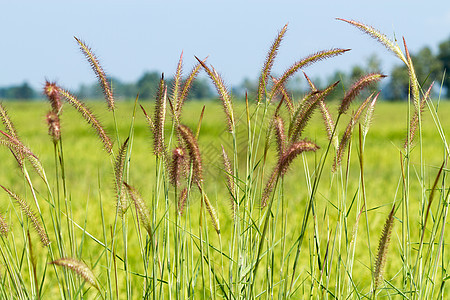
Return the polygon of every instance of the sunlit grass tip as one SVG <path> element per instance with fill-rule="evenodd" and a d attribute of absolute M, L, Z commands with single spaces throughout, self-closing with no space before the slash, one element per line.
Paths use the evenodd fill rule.
<path fill-rule="evenodd" d="M 98 81 L 101 87 L 107 103 L 108 108 L 111 110 L 115 110 L 115 102 L 110 82 L 109 82 L 107 77 L 97 58 L 94 54 L 90 47 L 89 47 L 82 41 L 76 37 L 74 37 L 79 45 L 82 52 L 90 64 L 92 68 L 98 79 Z"/>

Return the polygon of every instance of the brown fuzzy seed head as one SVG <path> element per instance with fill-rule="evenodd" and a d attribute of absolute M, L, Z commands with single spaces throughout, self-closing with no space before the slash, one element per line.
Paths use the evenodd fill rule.
<path fill-rule="evenodd" d="M 60 110 L 62 105 L 61 98 L 58 87 L 57 87 L 56 83 L 52 82 L 46 81 L 44 88 L 44 93 L 47 97 L 51 105 L 53 110 L 55 113 L 59 113 Z"/>
<path fill-rule="evenodd" d="M 365 88 L 371 84 L 379 81 L 383 78 L 387 76 L 385 75 L 374 73 L 371 74 L 368 74 L 361 77 L 358 81 L 354 83 L 344 96 L 344 97 L 339 108 L 339 114 L 344 114 L 348 109 L 351 103 L 360 92 Z"/>
<path fill-rule="evenodd" d="M 170 167 L 170 180 L 171 184 L 175 186 L 179 186 L 180 184 L 180 178 L 184 175 L 186 174 L 188 166 L 187 165 L 187 157 L 185 151 L 182 147 L 178 147 L 173 150 L 172 157 L 172 163 Z"/>
<path fill-rule="evenodd" d="M 311 142 L 306 140 L 301 140 L 303 141 L 296 142 L 290 145 L 285 151 L 282 157 L 280 158 L 279 163 L 279 167 L 278 171 L 281 176 L 284 176 L 289 167 L 292 162 L 300 153 L 308 151 L 312 151 L 314 152 L 320 148 L 315 144 Z"/>
<path fill-rule="evenodd" d="M 202 162 L 200 152 L 196 138 L 192 132 L 187 126 L 181 124 L 177 127 L 179 132 L 182 140 L 185 144 L 187 149 L 188 149 L 190 160 L 192 164 L 193 170 L 193 181 L 199 184 L 203 181 L 202 174 Z"/>
<path fill-rule="evenodd" d="M 46 121 L 49 129 L 48 133 L 52 138 L 54 143 L 55 143 L 60 140 L 61 137 L 60 120 L 56 112 L 52 111 L 51 111 L 47 113 L 46 117 Z"/>

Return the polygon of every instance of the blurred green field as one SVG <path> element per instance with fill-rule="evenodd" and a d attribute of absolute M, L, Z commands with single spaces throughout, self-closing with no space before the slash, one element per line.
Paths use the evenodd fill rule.
<path fill-rule="evenodd" d="M 408 126 L 408 104 L 404 102 L 379 102 L 375 108 L 374 117 L 365 143 L 364 164 L 369 224 L 370 230 L 361 229 L 356 251 L 354 273 L 359 274 L 355 280 L 357 284 L 366 285 L 370 280 L 368 247 L 366 233 L 370 232 L 370 250 L 375 253 L 382 226 L 394 203 L 400 206 L 401 194 L 401 153 Z M 112 224 L 115 213 L 115 199 L 113 185 L 113 157 L 108 156 L 94 132 L 71 106 L 65 104 L 62 116 L 62 137 L 69 198 L 73 201 L 73 220 L 96 237 L 102 237 L 100 202 L 103 208 L 108 224 Z M 226 130 L 225 120 L 220 102 L 211 101 L 205 103 L 189 102 L 184 106 L 182 122 L 195 130 L 203 105 L 205 113 L 200 132 L 199 141 L 205 168 L 205 186 L 213 204 L 218 210 L 222 233 L 224 249 L 228 249 L 227 242 L 232 222 L 222 166 L 220 147 L 231 148 L 231 138 Z M 359 180 L 357 129 L 352 139 L 351 156 L 348 172 L 348 182 L 344 190 L 331 171 L 332 157 L 328 159 L 317 197 L 317 208 L 316 222 L 321 223 L 321 236 L 327 236 L 327 227 L 333 227 L 337 217 L 338 199 L 345 199 L 350 218 L 345 230 L 350 239 L 357 214 L 356 202 L 351 201 L 358 192 Z M 410 208 L 412 235 L 420 223 L 422 194 L 417 179 L 423 164 L 429 188 L 445 156 L 445 144 L 437 129 L 431 114 L 426 110 L 423 116 L 422 131 L 422 156 L 417 142 L 411 156 L 412 167 L 410 188 L 411 196 Z M 4 102 L 21 138 L 42 161 L 51 185 L 54 180 L 54 165 L 53 144 L 47 133 L 45 116 L 50 106 L 44 102 Z M 131 164 L 128 182 L 139 189 L 144 198 L 149 200 L 154 193 L 155 161 L 152 151 L 152 136 L 139 106 L 136 111 L 133 130 Z M 284 179 L 284 196 L 287 200 L 289 225 L 286 238 L 291 241 L 298 235 L 308 195 L 308 187 L 305 175 L 305 167 L 312 174 L 319 158 L 313 154 L 307 154 L 304 160 L 296 159 Z M 103 102 L 89 102 L 90 106 L 104 124 L 114 140 L 118 135 L 122 143 L 128 135 L 132 121 L 134 102 L 117 102 L 116 115 L 119 131 L 115 134 L 113 118 Z M 0 184 L 10 188 L 26 198 L 29 193 L 16 162 L 8 149 L 4 146 L 0 151 L 1 170 L 0 175 Z M 395 278 L 402 266 L 400 251 L 400 224 L 395 224 L 393 232 L 391 250 L 386 267 L 385 278 Z M 323 149 L 327 144 L 324 124 L 317 112 L 311 120 L 303 136 L 315 142 Z M 246 133 L 245 104 L 235 102 L 235 110 L 242 128 L 238 133 L 238 145 L 242 150 L 242 173 L 245 169 Z M 450 103 L 443 101 L 435 104 L 443 130 L 450 128 Z M 97 245 L 87 237 L 80 254 L 88 260 L 97 255 Z M 7 194 L 3 192 L 0 196 L 0 213 L 11 212 L 11 203 Z M 266 170 L 268 175 L 275 161 L 275 147 L 270 147 Z M 130 250 L 137 245 L 136 230 L 130 228 L 129 244 Z M 153 112 L 153 102 L 141 102 L 148 113 Z M 341 135 L 344 130 L 349 118 L 344 118 L 337 129 Z M 45 188 L 37 183 L 36 189 L 45 200 Z M 312 248 L 313 234 L 306 236 L 305 243 Z M 441 259 L 447 266 L 450 259 L 448 250 Z M 199 209 L 200 201 L 193 200 L 191 211 Z M 141 255 L 130 253 L 130 261 L 139 260 Z M 266 135 L 264 130 L 261 135 L 260 150 L 264 145 Z M 330 103 L 330 111 L 335 113 L 338 103 Z M 309 265 L 312 258 L 304 257 L 304 266 Z M 262 159 L 262 150 L 257 155 L 256 160 Z M 322 240 L 321 248 L 327 247 Z M 170 125 L 166 129 L 170 135 Z M 365 221 L 359 226 L 366 226 Z"/>

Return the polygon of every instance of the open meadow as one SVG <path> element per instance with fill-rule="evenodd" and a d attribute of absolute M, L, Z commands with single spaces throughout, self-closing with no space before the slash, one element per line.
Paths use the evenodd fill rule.
<path fill-rule="evenodd" d="M 402 222 L 404 191 L 403 148 L 408 126 L 408 102 L 377 102 L 364 147 L 364 173 L 366 208 L 363 216 L 359 216 L 364 201 L 361 191 L 358 133 L 354 134 L 349 151 L 351 159 L 337 172 L 332 172 L 332 154 L 327 160 L 314 204 L 314 218 L 308 222 L 296 273 L 293 295 L 309 295 L 325 289 L 331 294 L 337 293 L 336 287 L 347 288 L 340 293 L 353 294 L 369 292 L 372 280 L 371 264 L 375 261 L 379 239 L 386 219 L 392 207 L 396 207 L 390 247 L 383 276 L 387 283 L 382 283 L 382 294 L 397 295 L 402 292 L 404 265 Z M 108 258 L 112 232 L 115 221 L 117 201 L 114 189 L 114 159 L 104 151 L 98 138 L 82 120 L 75 110 L 65 105 L 61 120 L 62 140 L 64 144 L 64 163 L 67 185 L 66 198 L 69 203 L 72 222 L 68 222 L 63 210 L 60 220 L 63 234 L 71 233 L 74 244 L 66 253 L 81 259 L 94 270 L 103 289 L 107 289 L 109 276 L 118 278 L 120 296 L 128 292 L 125 281 L 129 281 L 129 292 L 136 297 L 142 293 L 145 271 L 143 256 L 145 245 L 145 235 L 139 227 L 133 207 L 129 206 L 126 218 L 117 224 L 116 270 L 109 275 L 103 274 L 109 269 Z M 194 190 L 183 215 L 183 234 L 188 257 L 183 260 L 190 272 L 188 283 L 194 287 L 190 292 L 201 293 L 204 285 L 213 287 L 212 295 L 223 295 L 218 283 L 231 271 L 230 257 L 233 244 L 233 218 L 221 152 L 221 144 L 227 150 L 233 146 L 226 126 L 220 101 L 185 103 L 183 120 L 190 128 L 196 128 L 203 105 L 205 109 L 198 140 L 203 160 L 205 189 L 220 221 L 220 239 L 208 220 L 200 221 L 198 212 L 202 209 L 201 195 Z M 272 208 L 275 218 L 281 218 L 271 233 L 272 259 L 262 252 L 260 277 L 272 278 L 274 291 L 281 289 L 283 274 L 278 270 L 288 263 L 282 259 L 289 256 L 293 261 L 311 188 L 311 180 L 321 154 L 307 154 L 293 162 L 283 181 L 283 201 Z M 422 216 L 435 178 L 446 155 L 446 146 L 438 132 L 433 116 L 440 116 L 441 128 L 450 128 L 450 119 L 444 117 L 450 109 L 450 102 L 430 103 L 437 113 L 424 112 L 422 121 L 421 144 L 415 143 L 409 157 L 409 209 L 410 261 L 415 264 L 422 223 Z M 54 150 L 44 118 L 50 106 L 42 102 L 6 102 L 5 106 L 22 140 L 39 158 L 46 171 L 50 186 L 56 186 Z M 144 202 L 152 209 L 157 187 L 152 135 L 143 113 L 139 110 L 136 114 L 129 157 L 128 182 L 138 189 Z M 8 238 L 2 237 L 2 255 L 5 260 L 4 247 L 14 241 L 17 253 L 9 254 L 20 261 L 25 252 L 29 251 L 23 231 L 28 225 L 21 223 L 24 219 L 5 192 L 0 198 L 1 212 L 12 228 Z M 0 185 L 11 188 L 32 206 L 32 196 L 15 159 L 4 146 L 0 153 L 3 171 L 0 175 Z M 157 209 L 155 229 L 157 242 L 164 246 L 165 238 L 173 239 L 173 215 L 177 208 L 174 191 L 169 188 L 167 196 L 161 195 Z M 35 232 L 31 232 L 37 269 L 38 280 L 43 282 L 42 296 L 57 292 L 51 282 L 57 280 L 56 270 L 46 265 L 52 258 L 37 241 Z M 426 241 L 441 216 L 441 209 L 448 204 L 446 175 L 439 182 L 427 230 Z M 118 133 L 123 142 L 128 135 L 135 102 L 117 102 L 116 114 Z M 319 113 L 315 113 L 306 128 L 304 135 L 323 149 L 328 145 L 325 127 Z M 444 294 L 448 294 L 448 286 L 443 285 L 450 260 L 448 251 L 443 251 L 437 262 L 423 262 L 435 266 L 434 293 L 439 293 L 442 284 Z M 159 250 L 161 275 L 157 285 L 163 294 L 168 295 L 171 274 L 163 271 L 173 258 L 174 248 Z M 37 180 L 37 175 L 29 174 L 36 181 L 35 188 L 47 230 L 53 232 L 45 185 Z M 200 269 L 198 240 L 202 222 L 210 244 L 204 246 L 215 272 Z M 108 132 L 113 132 L 115 126 L 103 102 L 92 102 L 88 104 L 99 116 Z M 267 163 L 255 185 L 264 184 L 275 162 L 276 152 L 275 140 L 271 139 Z M 245 130 L 238 133 L 238 160 L 245 162 L 248 147 Z M 20 264 L 24 288 L 31 285 L 28 260 Z M 246 126 L 245 103 L 235 103 L 235 112 L 240 124 Z M 13 284 L 4 261 L 0 269 L 4 283 L 3 293 L 9 294 L 5 288 Z M 259 148 L 254 158 L 258 163 L 263 161 L 265 136 L 263 131 Z M 426 245 L 426 249 L 445 250 L 447 241 L 437 239 L 434 246 Z M 265 214 L 256 199 L 253 209 L 256 216 Z M 270 291 L 265 289 L 266 279 L 259 282 L 262 299 Z M 141 103 L 148 111 L 153 109 L 154 103 L 145 101 Z M 330 103 L 330 111 L 335 110 L 339 103 Z M 122 236 L 126 230 L 126 248 Z M 250 103 L 250 112 L 257 106 Z M 90 291 L 90 296 L 96 296 L 96 291 Z M 288 277 L 293 269 L 286 269 Z M 200 275 L 202 271 L 206 273 L 203 280 Z M 341 133 L 345 126 L 336 129 Z M 42 278 L 45 268 L 48 274 Z M 245 172 L 244 164 L 239 171 Z M 126 255 L 126 269 L 123 260 Z"/>
<path fill-rule="evenodd" d="M 181 56 L 171 85 L 161 76 L 154 101 L 116 101 L 111 85 L 94 54 L 81 40 L 76 40 L 97 77 L 106 101 L 85 102 L 55 83 L 46 81 L 44 93 L 49 102 L 3 102 L 0 106 L 1 129 L 0 136 L 2 170 L 0 178 L 0 298 L 5 299 L 290 299 L 398 299 L 448 299 L 449 292 L 448 210 L 450 193 L 447 162 L 450 152 L 447 140 L 450 102 L 433 98 L 432 85 L 420 86 L 405 40 L 404 49 L 373 28 L 355 21 L 340 20 L 351 24 L 377 40 L 405 64 L 409 81 L 409 100 L 390 103 L 378 100 L 377 83 L 387 76 L 377 73 L 363 74 L 347 87 L 337 82 L 319 90 L 305 74 L 310 89 L 297 100 L 285 87 L 290 77 L 308 65 L 343 54 L 349 50 L 335 48 L 317 52 L 296 62 L 276 79 L 270 73 L 287 24 L 278 34 L 270 48 L 260 76 L 257 91 L 240 101 L 234 98 L 216 70 L 199 59 L 191 73 L 183 77 Z M 205 71 L 220 96 L 207 102 L 186 101 L 191 87 L 200 70 Z"/>

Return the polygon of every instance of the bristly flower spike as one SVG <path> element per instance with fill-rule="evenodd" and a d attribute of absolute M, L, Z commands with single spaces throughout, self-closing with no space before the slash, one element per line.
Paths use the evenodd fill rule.
<path fill-rule="evenodd" d="M 87 106 L 73 95 L 67 91 L 59 87 L 58 88 L 59 92 L 66 100 L 68 102 L 77 110 L 78 110 L 87 123 L 89 123 L 97 133 L 97 134 L 103 143 L 105 149 L 108 153 L 112 153 L 112 146 L 113 144 L 110 138 L 107 134 L 105 130 L 99 121 Z"/>
<path fill-rule="evenodd" d="M 164 74 L 162 74 L 159 85 L 158 90 L 155 107 L 154 124 L 154 154 L 159 157 L 163 156 L 165 150 L 164 139 L 164 131 L 166 110 L 167 100 L 167 90 L 164 79 Z"/>
<path fill-rule="evenodd" d="M 54 143 L 56 143 L 60 140 L 61 136 L 60 120 L 58 114 L 54 111 L 52 110 L 47 113 L 46 117 L 46 121 L 49 129 L 48 132 L 50 136 L 51 136 Z"/>
<path fill-rule="evenodd" d="M 64 267 L 72 271 L 82 278 L 85 281 L 98 290 L 99 290 L 98 284 L 93 272 L 92 271 L 85 263 L 77 259 L 73 258 L 67 258 L 62 258 L 55 260 L 49 263 L 51 264 Z"/>
<path fill-rule="evenodd" d="M 336 171 L 338 166 L 340 166 L 343 155 L 346 147 L 352 135 L 352 132 L 354 127 L 357 123 L 360 118 L 361 115 L 364 110 L 371 101 L 373 96 L 373 94 L 371 94 L 359 107 L 357 111 L 352 116 L 340 141 L 336 155 L 336 157 L 332 167 L 332 171 L 334 172 Z"/>
<path fill-rule="evenodd" d="M 193 181 L 199 185 L 203 182 L 202 167 L 202 162 L 199 148 L 197 140 L 192 132 L 187 126 L 180 124 L 178 127 L 178 131 L 182 140 L 186 146 L 188 150 L 190 160 L 192 164 L 193 174 L 192 173 Z"/>
<path fill-rule="evenodd" d="M 409 144 L 411 146 L 416 134 L 418 128 L 419 120 L 419 116 L 421 116 L 423 112 L 428 99 L 429 99 L 430 94 L 434 83 L 432 83 L 424 95 L 420 102 L 419 107 L 420 108 L 416 108 L 414 113 L 412 117 L 411 116 L 409 131 L 409 140 L 407 135 L 403 146 L 404 150 L 406 150 Z"/>
<path fill-rule="evenodd" d="M 236 205 L 234 193 L 234 171 L 233 173 L 231 162 L 222 144 L 222 155 L 224 166 L 224 171 L 226 176 L 227 182 L 226 180 L 228 191 L 229 189 L 230 197 L 230 201 L 233 219 L 235 219 L 236 213 Z"/>
<path fill-rule="evenodd" d="M 221 77 L 212 66 L 210 69 L 205 63 L 196 57 L 198 61 L 202 66 L 210 78 L 213 82 L 220 97 L 221 98 L 224 110 L 227 119 L 228 131 L 233 132 L 235 124 L 234 117 L 232 102 L 230 94 Z"/>
<path fill-rule="evenodd" d="M 44 88 L 44 93 L 49 101 L 51 105 L 53 111 L 57 114 L 59 114 L 62 106 L 61 95 L 60 95 L 58 87 L 55 82 L 52 82 L 46 81 Z"/>
<path fill-rule="evenodd" d="M 374 294 L 378 287 L 382 278 L 382 272 L 386 261 L 389 243 L 393 226 L 395 207 L 394 205 L 387 219 L 383 228 L 381 236 L 379 241 L 377 254 L 374 269 L 373 275 L 374 281 Z"/>
<path fill-rule="evenodd" d="M 180 180 L 182 176 L 184 176 L 187 172 L 188 167 L 187 165 L 188 161 L 187 160 L 187 156 L 184 149 L 181 147 L 177 147 L 173 150 L 172 155 L 172 161 L 170 167 L 170 182 L 172 185 L 177 187 L 180 186 Z"/>
<path fill-rule="evenodd" d="M 407 65 L 407 61 L 400 48 L 397 43 L 395 43 L 392 41 L 385 35 L 378 30 L 372 27 L 356 21 L 343 19 L 341 18 L 337 18 L 337 20 L 343 21 L 348 23 L 356 27 L 363 32 L 367 34 L 373 38 L 377 40 L 383 45 L 390 51 L 392 52 Z"/>
<path fill-rule="evenodd" d="M 46 247 L 50 244 L 50 241 L 46 232 L 43 226 L 37 217 L 36 214 L 26 202 L 14 193 L 5 187 L 1 185 L 0 186 L 0 187 L 4 189 L 15 202 L 19 207 L 24 214 L 25 214 L 40 238 L 42 245 Z"/>
<path fill-rule="evenodd" d="M 9 227 L 5 219 L 1 214 L 0 217 L 0 235 L 3 235 L 1 236 L 6 237 L 9 231 Z"/>
<path fill-rule="evenodd" d="M 76 37 L 74 37 L 80 46 L 81 50 L 87 59 L 91 66 L 98 79 L 99 83 L 101 86 L 109 109 L 114 111 L 115 107 L 115 102 L 110 82 L 109 82 L 105 73 L 102 67 L 101 67 L 97 58 L 89 47 L 82 41 Z"/>
<path fill-rule="evenodd" d="M 375 82 L 379 81 L 386 76 L 381 74 L 375 73 L 371 73 L 373 74 L 368 74 L 363 76 L 356 82 L 355 82 L 345 94 L 340 106 L 338 112 L 340 115 L 345 113 L 348 109 L 351 103 L 362 90 L 369 85 Z"/>
<path fill-rule="evenodd" d="M 257 102 L 260 103 L 263 99 L 263 97 L 267 89 L 268 79 L 269 76 L 274 63 L 275 58 L 282 40 L 286 32 L 288 24 L 286 24 L 280 31 L 271 46 L 264 64 L 259 80 L 258 92 L 257 97 Z"/>
<path fill-rule="evenodd" d="M 351 49 L 342 49 L 337 48 L 333 49 L 317 52 L 295 63 L 284 72 L 282 76 L 278 79 L 276 83 L 271 90 L 270 99 L 272 98 L 281 86 L 299 70 L 317 62 L 340 55 L 350 50 Z"/>
<path fill-rule="evenodd" d="M 412 99 L 413 103 L 417 111 L 419 109 L 420 103 L 420 97 L 419 84 L 416 75 L 413 63 L 408 49 L 406 43 L 405 39 L 403 36 L 403 40 L 407 61 L 408 74 L 409 76 L 410 84 Z"/>

